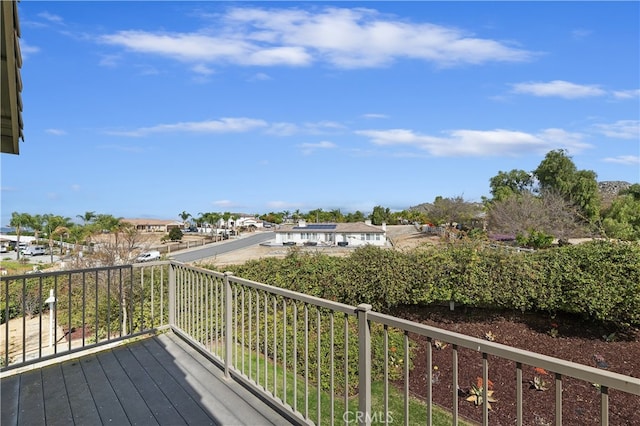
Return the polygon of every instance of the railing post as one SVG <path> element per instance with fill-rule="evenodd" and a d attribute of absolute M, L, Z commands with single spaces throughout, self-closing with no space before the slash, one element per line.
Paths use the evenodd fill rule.
<path fill-rule="evenodd" d="M 173 264 L 169 264 L 169 269 L 168 308 L 168 322 L 170 327 L 175 327 L 176 323 L 176 268 Z"/>
<path fill-rule="evenodd" d="M 225 283 L 224 292 L 225 314 L 225 321 L 224 325 L 225 333 L 225 355 L 224 359 L 225 375 L 226 378 L 230 378 L 230 371 L 232 359 L 232 319 L 232 290 L 229 277 L 233 275 L 231 272 L 224 272 L 224 285 Z"/>
<path fill-rule="evenodd" d="M 359 425 L 371 425 L 371 341 L 370 324 L 368 318 L 368 313 L 373 307 L 368 304 L 359 304 L 356 310 L 358 318 L 358 331 L 359 359 L 358 363 L 359 389 L 358 415 L 356 417 L 359 421 Z"/>

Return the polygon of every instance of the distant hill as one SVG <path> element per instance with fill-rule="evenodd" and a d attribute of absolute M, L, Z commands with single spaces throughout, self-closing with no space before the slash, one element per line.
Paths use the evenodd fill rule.
<path fill-rule="evenodd" d="M 598 182 L 598 186 L 602 199 L 603 206 L 609 206 L 613 200 L 619 193 L 622 190 L 628 189 L 632 184 L 628 182 L 624 181 L 601 181 L 603 182 Z"/>

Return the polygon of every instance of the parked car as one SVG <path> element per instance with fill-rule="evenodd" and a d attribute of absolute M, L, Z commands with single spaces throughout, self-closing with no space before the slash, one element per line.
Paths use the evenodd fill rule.
<path fill-rule="evenodd" d="M 161 256 L 160 252 L 156 250 L 152 250 L 154 251 L 150 251 L 142 253 L 134 260 L 137 262 L 145 262 L 157 260 L 160 260 Z"/>
<path fill-rule="evenodd" d="M 44 255 L 46 254 L 45 247 L 43 246 L 27 246 L 26 248 L 22 249 L 21 254 L 26 255 L 35 256 L 40 255 Z"/>

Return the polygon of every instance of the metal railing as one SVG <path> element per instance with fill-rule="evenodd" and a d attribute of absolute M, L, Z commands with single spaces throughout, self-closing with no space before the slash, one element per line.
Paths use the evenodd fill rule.
<path fill-rule="evenodd" d="M 432 327 L 372 311 L 369 305 L 351 306 L 290 291 L 222 273 L 171 262 L 156 262 L 147 264 L 2 277 L 3 326 L 0 344 L 4 370 L 168 327 L 189 342 L 222 368 L 227 376 L 248 386 L 295 419 L 307 424 L 369 424 L 373 423 L 432 424 L 434 411 L 434 376 L 425 373 L 426 394 L 420 396 L 420 409 L 417 414 L 411 407 L 416 398 L 410 385 L 413 357 L 418 348 L 426 354 L 426 373 L 433 370 L 433 345 L 446 343 L 451 349 L 451 381 L 447 389 L 451 403 L 448 408 L 451 425 L 463 421 L 459 413 L 459 390 L 458 359 L 461 351 L 474 351 L 481 359 L 480 376 L 484 384 L 490 383 L 489 357 L 508 360 L 514 365 L 515 389 L 514 424 L 525 424 L 526 401 L 523 397 L 523 373 L 525 366 L 539 367 L 553 373 L 555 394 L 553 414 L 556 424 L 562 424 L 563 383 L 569 378 L 600 386 L 600 424 L 608 425 L 610 389 L 640 396 L 640 379 L 513 348 L 500 344 Z M 480 423 L 489 424 L 489 404 L 482 404 Z M 490 386 L 483 386 L 478 396 L 488 400 Z"/>

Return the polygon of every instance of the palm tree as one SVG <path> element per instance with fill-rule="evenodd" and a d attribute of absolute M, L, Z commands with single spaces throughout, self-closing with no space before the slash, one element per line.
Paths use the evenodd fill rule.
<path fill-rule="evenodd" d="M 184 223 L 188 223 L 187 220 L 190 219 L 188 218 L 193 216 L 191 214 L 186 212 L 187 211 L 183 211 L 183 212 L 179 214 L 179 216 L 182 220 Z"/>
<path fill-rule="evenodd" d="M 49 248 L 51 259 L 51 263 L 53 263 L 53 239 L 56 234 L 56 230 L 61 229 L 57 232 L 63 233 L 68 231 L 71 226 L 71 219 L 57 215 L 46 214 L 42 216 L 45 230 L 46 229 L 49 241 Z M 63 228 L 67 231 L 62 231 Z"/>
<path fill-rule="evenodd" d="M 82 220 L 84 225 L 86 226 L 87 224 L 92 222 L 93 220 L 97 218 L 97 216 L 95 212 L 91 211 L 87 211 L 84 215 L 77 215 L 77 219 L 78 218 Z"/>
<path fill-rule="evenodd" d="M 25 213 L 12 212 L 12 215 L 9 226 L 16 228 L 16 243 L 17 259 L 21 258 L 20 257 L 20 252 L 19 247 L 21 231 L 22 227 L 29 226 L 31 221 L 31 217 L 29 214 Z"/>

